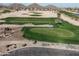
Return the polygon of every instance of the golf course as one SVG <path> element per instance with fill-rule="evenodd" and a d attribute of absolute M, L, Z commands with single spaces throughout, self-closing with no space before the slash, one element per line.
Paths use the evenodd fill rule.
<path fill-rule="evenodd" d="M 44 41 L 51 42 L 61 43 L 74 44 L 79 44 L 79 27 L 77 26 L 73 26 L 75 25 L 69 24 L 69 23 L 57 18 L 30 18 L 16 17 L 11 17 L 3 19 L 4 20 L 5 20 L 7 24 L 26 24 L 31 23 L 36 25 L 39 24 L 51 24 L 55 26 L 51 28 L 50 27 L 48 28 L 29 28 L 25 27 L 22 29 L 23 35 L 24 38 L 28 38 L 30 40 Z"/>
<path fill-rule="evenodd" d="M 70 24 L 65 23 L 65 25 L 63 22 L 63 25 L 59 25 L 59 27 L 57 28 L 32 28 L 26 29 L 28 28 L 23 28 L 23 30 L 22 30 L 24 34 L 23 36 L 26 38 L 28 38 L 32 40 L 38 40 L 42 41 L 53 42 L 64 43 L 75 44 L 79 44 L 79 37 L 78 39 L 79 35 L 79 29 L 78 31 L 79 27 L 76 27 Z"/>
<path fill-rule="evenodd" d="M 55 23 L 55 19 L 57 20 L 57 18 L 35 18 L 29 17 L 28 18 L 24 17 L 9 17 L 2 20 L 5 20 L 7 24 L 26 24 L 30 23 L 35 24 L 54 24 Z"/>

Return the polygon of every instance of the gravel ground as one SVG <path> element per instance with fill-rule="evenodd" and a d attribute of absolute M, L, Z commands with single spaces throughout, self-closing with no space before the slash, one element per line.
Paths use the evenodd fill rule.
<path fill-rule="evenodd" d="M 79 52 L 77 51 L 73 51 L 67 50 L 57 49 L 45 48 L 39 47 L 41 48 L 37 47 L 29 47 L 20 49 L 10 52 L 8 53 L 10 54 L 6 54 L 2 56 L 79 56 Z"/>

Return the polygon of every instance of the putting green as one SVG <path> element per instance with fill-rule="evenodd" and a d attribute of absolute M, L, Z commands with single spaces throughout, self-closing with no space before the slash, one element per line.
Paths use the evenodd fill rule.
<path fill-rule="evenodd" d="M 68 30 L 57 28 L 34 28 L 30 30 L 33 32 L 38 33 L 50 36 L 55 36 L 64 38 L 64 37 L 68 38 L 66 37 L 70 38 L 68 37 L 74 37 L 76 35 L 74 33 Z"/>

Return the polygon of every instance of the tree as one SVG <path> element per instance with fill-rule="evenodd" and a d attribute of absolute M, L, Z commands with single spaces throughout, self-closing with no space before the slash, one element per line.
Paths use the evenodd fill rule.
<path fill-rule="evenodd" d="M 61 15 L 58 11 L 57 16 L 57 18 L 60 18 Z"/>

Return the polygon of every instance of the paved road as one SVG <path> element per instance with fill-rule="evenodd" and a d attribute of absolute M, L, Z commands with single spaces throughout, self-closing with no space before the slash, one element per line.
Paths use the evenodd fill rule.
<path fill-rule="evenodd" d="M 10 52 L 8 52 L 10 53 L 3 56 L 79 56 L 79 52 L 75 51 L 66 50 L 58 49 L 44 48 L 40 47 L 42 48 L 36 47 L 26 47 L 28 48 L 24 48 Z"/>

